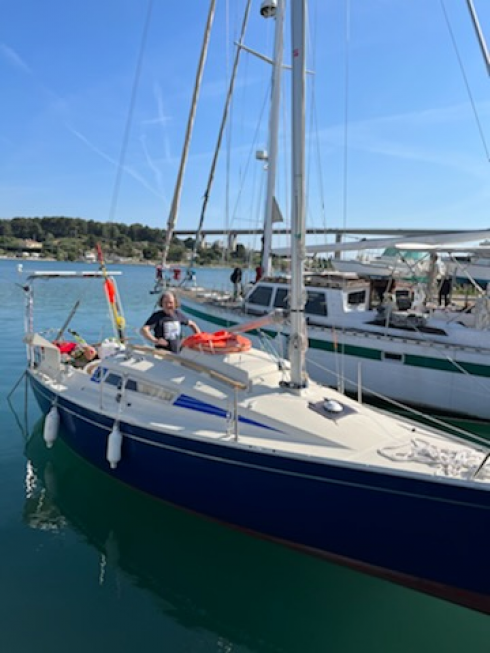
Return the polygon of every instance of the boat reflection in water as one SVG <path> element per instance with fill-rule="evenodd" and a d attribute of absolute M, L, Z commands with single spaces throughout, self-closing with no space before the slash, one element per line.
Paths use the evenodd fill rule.
<path fill-rule="evenodd" d="M 424 644 L 434 636 L 434 646 L 446 645 L 451 650 L 455 633 L 447 628 L 448 619 L 459 626 L 469 639 L 483 616 L 380 580 L 369 577 L 246 535 L 150 498 L 110 478 L 83 461 L 59 440 L 56 446 L 48 450 L 42 438 L 42 421 L 37 424 L 25 447 L 28 463 L 24 519 L 29 526 L 48 533 L 74 531 L 99 552 L 100 566 L 96 573 L 83 577 L 82 583 L 102 584 L 118 575 L 124 582 L 113 585 L 114 593 L 106 592 L 107 610 L 120 610 L 120 592 L 140 588 L 151 592 L 162 612 L 162 619 L 178 624 L 201 639 L 204 631 L 228 651 L 244 646 L 253 651 L 348 650 L 379 651 L 380 641 L 387 650 L 409 651 L 420 645 L 423 632 Z M 405 630 L 403 644 L 398 640 L 401 624 L 417 620 L 418 628 Z M 345 628 L 352 616 L 356 621 L 356 628 Z"/>

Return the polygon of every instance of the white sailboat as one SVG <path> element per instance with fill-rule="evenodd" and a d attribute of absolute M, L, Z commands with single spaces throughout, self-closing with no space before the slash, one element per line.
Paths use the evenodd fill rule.
<path fill-rule="evenodd" d="M 381 254 L 376 256 L 367 254 L 362 250 L 356 258 L 348 258 L 344 259 L 336 258 L 331 259 L 333 268 L 340 272 L 349 272 L 365 278 L 373 279 L 391 278 L 411 281 L 416 280 L 427 281 L 430 273 L 431 267 L 430 253 L 437 250 L 402 250 L 398 246 L 385 249 Z M 485 245 L 469 247 L 462 246 L 454 247 L 439 248 L 438 252 L 441 275 L 452 279 L 455 284 L 473 286 L 478 289 L 485 289 L 490 281 L 490 262 L 489 247 Z M 369 241 L 359 243 L 360 248 L 369 246 Z"/>
<path fill-rule="evenodd" d="M 379 255 L 370 255 L 362 251 L 354 258 L 331 258 L 331 264 L 335 271 L 355 274 L 362 277 L 380 279 L 412 280 L 427 277 L 429 270 L 429 260 L 426 252 L 414 252 L 409 250 L 402 252 L 395 248 L 387 248 Z"/>
<path fill-rule="evenodd" d="M 381 248 L 391 252 L 405 252 L 406 256 L 391 256 L 390 260 L 359 264 L 356 269 L 338 267 L 342 273 L 306 274 L 305 279 L 307 296 L 305 309 L 308 326 L 307 366 L 310 376 L 318 382 L 366 397 L 387 399 L 457 420 L 490 420 L 490 302 L 483 292 L 471 306 L 441 309 L 435 305 L 433 253 L 490 236 L 487 230 L 430 236 L 380 239 L 361 242 L 309 247 L 309 253 Z M 279 309 L 294 318 L 290 280 L 286 275 L 276 277 L 267 274 L 248 291 L 242 302 L 231 301 L 230 295 L 190 288 L 178 290 L 182 309 L 197 321 L 203 330 L 237 329 L 254 316 L 264 316 Z M 277 121 L 279 94 L 273 85 L 270 127 L 270 149 L 264 235 L 263 269 L 270 272 L 270 250 L 272 235 L 271 208 L 274 200 Z M 288 319 L 284 323 L 267 325 L 249 333 L 256 347 L 270 348 L 270 339 L 283 352 L 287 352 L 294 328 Z M 420 285 L 416 296 L 404 286 L 383 298 L 384 279 L 387 283 L 391 278 L 424 280 L 424 285 L 432 287 L 432 298 Z M 282 65 L 281 15 L 277 16 L 275 58 Z M 289 247 L 274 252 L 289 256 Z M 274 83 L 279 84 L 280 75 L 275 68 Z M 355 274 L 378 279 L 369 282 Z M 422 256 L 416 258 L 414 252 L 421 252 Z"/>
<path fill-rule="evenodd" d="M 448 275 L 454 279 L 455 283 L 472 285 L 484 289 L 490 284 L 490 248 L 483 246 L 482 247 L 464 250 L 464 252 L 455 253 L 451 256 L 447 256 L 444 260 Z"/>
<path fill-rule="evenodd" d="M 305 310 L 308 327 L 308 341 L 307 362 L 309 374 L 318 382 L 344 389 L 350 393 L 392 400 L 457 419 L 490 420 L 490 299 L 483 291 L 469 306 L 443 308 L 426 301 L 426 294 L 407 297 L 407 289 L 401 287 L 398 299 L 394 293 L 376 299 L 373 292 L 374 283 L 353 274 L 327 272 L 307 274 L 305 279 L 307 298 Z M 196 292 L 181 292 L 180 299 L 183 310 L 197 320 L 203 330 L 236 329 L 253 316 L 266 315 L 279 308 L 289 314 L 291 303 L 290 279 L 285 276 L 263 278 L 249 290 L 240 305 L 233 305 L 216 297 L 202 296 Z M 291 326 L 287 320 L 284 324 L 272 324 L 250 334 L 255 346 L 267 347 L 270 340 L 285 347 L 291 335 Z M 467 239 L 489 236 L 487 232 L 468 232 Z M 401 247 L 409 248 L 415 242 L 407 238 Z M 392 239 L 384 239 L 387 246 L 396 244 Z M 424 248 L 419 238 L 417 247 Z"/>
<path fill-rule="evenodd" d="M 118 311 L 120 304 L 114 280 L 102 273 L 32 273 L 26 283 L 26 339 L 28 354 L 28 378 L 41 409 L 47 416 L 43 436 L 52 447 L 60 437 L 80 456 L 118 480 L 161 499 L 251 533 L 315 555 L 322 556 L 490 614 L 490 579 L 486 538 L 490 501 L 489 452 L 421 425 L 374 410 L 309 380 L 305 367 L 306 329 L 303 293 L 305 181 L 304 168 L 305 0 L 291 0 L 293 75 L 293 159 L 292 222 L 295 235 L 292 245 L 294 272 L 291 285 L 291 325 L 289 363 L 253 349 L 221 355 L 185 348 L 180 355 L 119 342 L 119 351 L 77 367 L 34 327 L 34 289 L 38 282 L 85 278 L 86 283 L 110 282 L 109 305 L 115 326 L 121 327 Z"/>

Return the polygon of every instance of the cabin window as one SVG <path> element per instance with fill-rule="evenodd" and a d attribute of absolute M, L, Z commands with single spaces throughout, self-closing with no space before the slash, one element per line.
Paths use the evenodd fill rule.
<path fill-rule="evenodd" d="M 126 383 L 126 390 L 137 392 L 138 390 L 137 382 L 133 379 L 128 379 Z"/>
<path fill-rule="evenodd" d="M 275 295 L 274 302 L 274 307 L 277 308 L 287 310 L 289 307 L 289 300 L 288 298 L 289 294 L 289 290 L 285 288 L 278 288 Z"/>
<path fill-rule="evenodd" d="M 160 399 L 168 402 L 172 401 L 176 397 L 176 393 L 156 385 L 153 385 L 139 381 L 137 385 L 137 391 L 143 394 Z"/>
<path fill-rule="evenodd" d="M 403 363 L 404 361 L 404 355 L 402 354 L 393 353 L 389 352 L 383 352 L 382 355 L 383 360 L 397 362 Z"/>
<path fill-rule="evenodd" d="M 324 292 L 314 291 L 308 291 L 307 295 L 307 299 L 305 309 L 305 313 L 311 315 L 327 316 L 327 310 L 325 294 Z"/>
<path fill-rule="evenodd" d="M 44 351 L 43 349 L 39 347 L 35 347 L 34 350 L 34 357 L 33 364 L 34 362 L 34 367 L 39 367 L 45 358 Z"/>
<path fill-rule="evenodd" d="M 122 387 L 122 377 L 119 375 L 109 372 L 105 378 L 104 381 L 105 384 L 116 386 L 119 389 L 123 388 Z"/>
<path fill-rule="evenodd" d="M 259 306 L 267 307 L 270 305 L 272 294 L 272 287 L 258 286 L 252 293 L 246 302 L 252 304 Z"/>
<path fill-rule="evenodd" d="M 361 291 L 352 292 L 347 295 L 347 304 L 353 306 L 363 304 L 366 302 L 366 289 Z"/>
<path fill-rule="evenodd" d="M 160 386 L 151 384 L 129 378 L 126 382 L 126 390 L 139 393 L 167 401 L 172 401 L 177 394 Z"/>
<path fill-rule="evenodd" d="M 97 365 L 97 366 L 93 371 L 91 378 L 91 381 L 98 383 L 100 383 L 103 377 L 107 371 L 107 368 Z"/>

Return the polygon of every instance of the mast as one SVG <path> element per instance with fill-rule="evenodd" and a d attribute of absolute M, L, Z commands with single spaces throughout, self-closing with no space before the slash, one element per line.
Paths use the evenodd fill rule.
<path fill-rule="evenodd" d="M 215 0 L 211 0 L 200 58 L 195 83 L 191 107 L 188 120 L 183 149 L 172 202 L 167 224 L 167 229 L 162 258 L 162 267 L 165 269 L 171 241 L 172 239 L 179 208 L 184 171 L 187 160 L 190 142 L 195 116 L 198 97 L 203 74 L 204 66 L 206 59 L 210 36 L 215 10 Z"/>
<path fill-rule="evenodd" d="M 275 37 L 271 95 L 271 104 L 269 120 L 269 138 L 268 155 L 267 184 L 262 251 L 262 259 L 261 263 L 264 275 L 268 276 L 272 273 L 271 264 L 271 254 L 274 201 L 276 180 L 280 100 L 281 94 L 281 85 L 283 61 L 284 6 L 284 0 L 277 0 L 277 6 L 274 11 L 275 23 Z"/>
<path fill-rule="evenodd" d="M 307 385 L 307 377 L 305 365 L 305 355 L 308 343 L 304 311 L 305 305 L 304 274 L 305 246 L 305 76 L 306 72 L 305 65 L 305 26 L 306 0 L 291 0 L 292 73 L 292 208 L 291 231 L 291 333 L 289 345 L 289 356 L 291 363 L 291 388 L 301 389 Z"/>
<path fill-rule="evenodd" d="M 246 29 L 251 2 L 251 0 L 248 0 L 242 24 L 240 38 L 238 43 L 228 90 L 217 141 L 206 188 L 203 199 L 200 218 L 197 231 L 191 258 L 190 267 L 194 264 L 198 248 L 201 244 L 203 223 L 211 189 L 213 183 L 217 162 L 225 127 L 227 120 L 228 112 L 233 93 L 236 75 Z"/>
<path fill-rule="evenodd" d="M 467 4 L 470 14 L 473 25 L 481 51 L 487 71 L 487 74 L 490 74 L 490 57 L 486 43 L 478 18 L 473 2 L 473 0 L 467 0 Z"/>

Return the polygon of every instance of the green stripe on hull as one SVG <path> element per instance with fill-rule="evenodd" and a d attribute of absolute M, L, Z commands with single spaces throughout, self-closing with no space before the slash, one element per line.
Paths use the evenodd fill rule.
<path fill-rule="evenodd" d="M 238 321 L 227 320 L 214 315 L 212 315 L 198 311 L 190 307 L 182 305 L 184 312 L 214 325 L 227 328 L 241 323 Z M 264 334 L 272 338 L 276 338 L 277 332 L 266 329 L 260 329 L 260 334 L 258 330 L 252 330 L 248 332 L 252 335 Z"/>
<path fill-rule="evenodd" d="M 490 377 L 490 366 L 463 362 L 453 363 L 449 360 L 415 355 L 405 354 L 402 364 L 408 366 L 461 374 L 466 373 L 472 376 Z M 351 345 L 339 344 L 329 341 L 309 338 L 309 348 L 332 353 L 337 353 L 358 358 L 381 361 L 383 354 L 382 350 Z M 228 327 L 235 326 L 239 321 L 228 320 L 185 306 L 184 310 L 193 316 L 221 327 Z M 260 332 L 271 337 L 276 337 L 276 332 L 264 329 Z M 251 334 L 257 335 L 258 333 L 255 329 Z"/>
<path fill-rule="evenodd" d="M 472 363 L 466 363 L 462 362 L 452 363 L 451 360 L 443 359 L 428 359 L 433 363 L 430 367 L 433 369 L 444 371 L 467 373 L 472 376 L 490 377 L 490 367 L 488 366 Z M 426 360 L 424 357 L 413 355 L 408 355 L 406 363 L 414 367 L 428 367 Z"/>
<path fill-rule="evenodd" d="M 382 360 L 382 353 L 380 350 L 343 344 L 336 344 L 332 341 L 328 341 L 309 338 L 309 345 L 312 349 L 316 349 L 333 353 L 343 354 L 373 360 Z"/>

